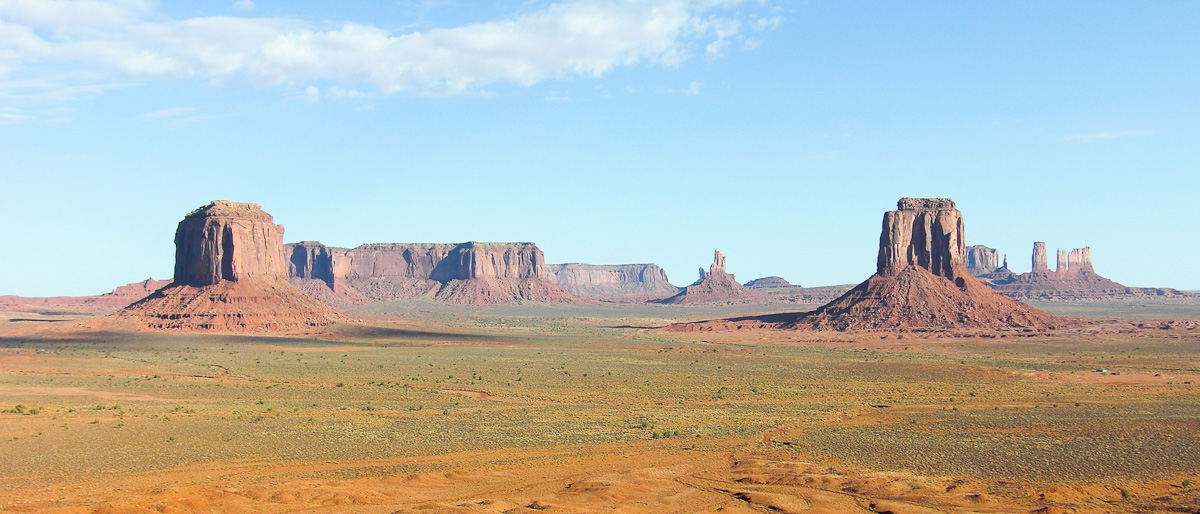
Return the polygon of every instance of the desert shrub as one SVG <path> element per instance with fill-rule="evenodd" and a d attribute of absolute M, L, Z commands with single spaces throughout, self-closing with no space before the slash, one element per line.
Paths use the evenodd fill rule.
<path fill-rule="evenodd" d="M 1127 489 L 1121 489 L 1121 496 L 1123 500 L 1129 500 L 1133 497 L 1132 496 L 1131 492 Z"/>

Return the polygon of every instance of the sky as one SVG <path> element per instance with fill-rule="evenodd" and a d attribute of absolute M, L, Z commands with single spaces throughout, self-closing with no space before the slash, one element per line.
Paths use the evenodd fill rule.
<path fill-rule="evenodd" d="M 953 197 L 964 216 L 967 242 L 999 248 L 1015 272 L 1029 271 L 1032 242 L 1045 241 L 1050 250 L 1090 246 L 1097 272 L 1126 285 L 1200 289 L 1195 257 L 1200 254 L 1200 29 L 1200 2 L 880 2 L 748 0 L 298 1 L 0 0 L 0 296 L 97 295 L 129 282 L 172 274 L 174 228 L 186 213 L 214 199 L 258 203 L 286 228 L 285 241 L 315 240 L 345 248 L 375 242 L 533 241 L 551 262 L 657 263 L 677 286 L 689 284 L 719 248 L 740 281 L 776 274 L 803 286 L 857 283 L 873 274 L 882 215 L 901 197 Z"/>

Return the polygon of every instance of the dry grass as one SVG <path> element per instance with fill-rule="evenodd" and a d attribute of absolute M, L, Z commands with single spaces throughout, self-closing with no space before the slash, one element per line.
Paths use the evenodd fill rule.
<path fill-rule="evenodd" d="M 338 328 L 323 338 L 132 334 L 83 334 L 0 338 L 0 410 L 24 405 L 26 413 L 0 413 L 0 498 L 64 496 L 66 511 L 145 495 L 67 493 L 76 485 L 135 478 L 164 487 L 148 477 L 180 472 L 205 488 L 233 475 L 242 487 L 270 480 L 368 480 L 498 466 L 516 470 L 582 469 L 603 464 L 625 480 L 637 472 L 638 455 L 650 452 L 737 481 L 730 455 L 753 455 L 764 462 L 802 461 L 854 470 L 848 474 L 895 473 L 973 481 L 983 493 L 1004 483 L 1057 484 L 1079 491 L 1162 490 L 1175 505 L 1192 497 L 1168 485 L 1199 480 L 1200 409 L 1200 335 L 1192 331 L 1081 331 L 1040 338 L 958 339 L 831 334 L 731 333 L 680 337 L 637 328 L 661 324 L 665 311 L 648 312 L 600 311 L 549 317 L 510 311 L 480 315 L 435 313 L 369 328 Z M 1140 378 L 1129 383 L 1097 381 L 1096 367 Z M 754 503 L 694 483 L 692 487 L 746 508 Z M 525 475 L 517 471 L 503 481 L 514 499 Z M 403 504 L 383 487 L 369 503 Z M 1043 506 L 1031 492 L 1011 499 L 1012 505 Z M 1059 503 L 1081 508 L 1097 497 L 1085 501 L 1076 495 Z M 0 512 L 23 504 L 0 502 Z M 806 476 L 829 473 L 812 467 Z"/>

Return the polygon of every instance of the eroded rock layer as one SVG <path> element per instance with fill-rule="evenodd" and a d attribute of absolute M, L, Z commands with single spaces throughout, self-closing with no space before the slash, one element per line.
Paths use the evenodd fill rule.
<path fill-rule="evenodd" d="M 367 244 L 351 249 L 327 247 L 315 241 L 285 245 L 284 252 L 288 257 L 290 281 L 312 296 L 332 305 L 346 305 L 423 297 L 439 301 L 472 305 L 489 305 L 521 301 L 568 302 L 577 299 L 549 279 L 543 253 L 533 243 L 387 244 Z"/>
<path fill-rule="evenodd" d="M 679 288 L 669 283 L 666 273 L 662 268 L 654 264 L 597 265 L 577 263 L 547 264 L 548 275 L 554 282 L 572 294 L 585 297 L 597 296 L 636 295 L 672 295 L 678 292 Z"/>
<path fill-rule="evenodd" d="M 328 325 L 344 319 L 338 312 L 306 295 L 288 282 L 282 246 L 283 226 L 273 224 L 272 217 L 255 204 L 215 201 L 187 215 L 180 223 L 176 233 L 176 275 L 173 282 L 117 313 L 116 318 L 131 321 L 152 329 L 251 332 L 293 332 Z"/>
<path fill-rule="evenodd" d="M 720 251 L 714 251 L 714 260 L 707 273 L 701 268 L 699 279 L 674 296 L 660 301 L 660 303 L 685 305 L 692 304 L 707 304 L 738 303 L 759 300 L 764 300 L 770 297 L 764 293 L 749 289 L 737 282 L 734 276 L 725 271 L 725 257 Z"/>

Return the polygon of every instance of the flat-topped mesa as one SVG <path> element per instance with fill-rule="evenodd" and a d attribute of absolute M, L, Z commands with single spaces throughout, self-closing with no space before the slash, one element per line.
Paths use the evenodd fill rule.
<path fill-rule="evenodd" d="M 282 254 L 283 227 L 273 223 L 272 216 L 262 211 L 260 205 L 217 200 L 191 212 L 179 224 L 175 235 L 176 255 L 174 282 L 198 287 L 216 284 L 222 281 L 235 281 L 252 278 L 274 281 L 287 281 L 287 269 Z"/>
<path fill-rule="evenodd" d="M 1069 272 L 1068 253 L 1067 251 L 1059 249 L 1057 252 L 1057 256 L 1055 273 L 1059 275 L 1065 275 Z"/>
<path fill-rule="evenodd" d="M 966 265 L 968 272 L 977 277 L 984 274 L 990 273 L 1002 267 L 1007 267 L 1001 265 L 999 253 L 996 249 L 981 245 L 975 245 L 966 247 Z"/>
<path fill-rule="evenodd" d="M 921 199 L 915 198 L 903 198 L 897 202 L 898 210 L 887 212 L 884 217 L 877 263 L 877 274 L 883 276 L 894 276 L 907 267 L 924 268 L 932 273 L 952 280 L 967 273 L 965 269 L 965 256 L 964 231 L 961 213 L 957 210 L 953 201 L 946 198 Z"/>
<path fill-rule="evenodd" d="M 641 264 L 599 265 L 577 263 L 549 264 L 546 267 L 550 279 L 571 293 L 580 296 L 598 296 L 613 297 L 636 296 L 640 297 L 674 295 L 680 288 L 671 285 L 664 270 L 653 263 Z"/>
<path fill-rule="evenodd" d="M 529 279 L 546 277 L 546 266 L 543 252 L 533 243 L 489 243 L 469 242 L 457 246 L 450 254 L 451 264 L 442 266 L 441 273 L 433 274 L 434 280 L 445 280 L 481 278 Z"/>
<path fill-rule="evenodd" d="M 313 241 L 285 245 L 285 253 L 289 255 L 291 282 L 312 296 L 333 305 L 364 303 L 423 297 L 449 302 L 479 305 L 523 301 L 565 302 L 577 300 L 551 281 L 542 251 L 534 243 L 390 243 L 366 244 L 350 249 L 327 247 Z"/>

